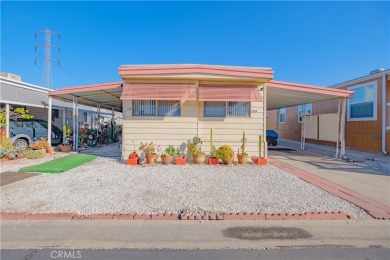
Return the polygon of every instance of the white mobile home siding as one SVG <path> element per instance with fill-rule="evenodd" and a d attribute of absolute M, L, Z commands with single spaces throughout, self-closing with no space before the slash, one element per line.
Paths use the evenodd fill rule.
<path fill-rule="evenodd" d="M 246 131 L 247 142 L 246 149 L 249 155 L 258 155 L 258 137 L 263 134 L 264 127 L 263 124 L 263 102 L 251 102 L 251 113 L 250 117 L 222 117 L 218 118 L 212 117 L 204 117 L 204 102 L 198 101 L 182 101 L 181 106 L 181 117 L 146 117 L 132 116 L 132 100 L 124 100 L 123 123 L 123 137 L 122 155 L 123 159 L 127 159 L 129 155 L 134 149 L 138 151 L 140 141 L 153 142 L 160 145 L 163 151 L 168 145 L 180 146 L 181 150 L 186 150 L 187 141 L 198 135 L 203 141 L 202 149 L 208 156 L 210 151 L 210 128 L 213 128 L 213 140 L 215 148 L 225 144 L 230 145 L 236 153 L 241 146 L 242 132 Z M 262 156 L 264 156 L 264 149 L 262 149 Z"/>

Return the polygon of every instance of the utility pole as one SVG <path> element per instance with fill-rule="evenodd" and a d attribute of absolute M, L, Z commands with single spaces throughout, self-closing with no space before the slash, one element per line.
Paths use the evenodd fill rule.
<path fill-rule="evenodd" d="M 57 35 L 59 40 L 60 40 L 60 34 L 57 32 L 51 31 L 50 29 L 46 29 L 42 31 L 40 31 L 35 33 L 35 38 L 37 38 L 37 34 L 44 34 L 44 38 L 45 40 L 44 44 L 36 44 L 35 47 L 35 52 L 37 52 L 37 47 L 43 47 L 44 49 L 44 57 L 39 57 L 35 59 L 35 65 L 37 64 L 37 60 L 43 60 L 44 62 L 43 80 L 43 84 L 45 88 L 52 89 L 52 82 L 53 84 L 52 77 L 51 62 L 57 60 L 59 65 L 60 65 L 60 61 L 59 59 L 55 59 L 51 57 L 51 49 L 54 48 L 58 50 L 58 53 L 60 53 L 60 47 L 51 44 L 51 36 L 53 35 Z"/>

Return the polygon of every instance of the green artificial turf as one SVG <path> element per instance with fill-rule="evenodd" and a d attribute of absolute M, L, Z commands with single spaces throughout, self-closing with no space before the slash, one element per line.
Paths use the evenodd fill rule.
<path fill-rule="evenodd" d="M 72 169 L 89 162 L 93 161 L 93 160 L 98 157 L 91 155 L 83 155 L 80 154 L 76 155 L 70 155 L 60 158 L 41 164 L 23 168 L 18 171 L 23 172 L 30 172 L 51 173 L 59 173 L 67 171 Z"/>

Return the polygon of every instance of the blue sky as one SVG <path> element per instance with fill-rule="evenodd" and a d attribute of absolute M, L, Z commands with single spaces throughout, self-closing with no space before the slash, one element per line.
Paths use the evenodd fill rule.
<path fill-rule="evenodd" d="M 38 60 L 38 66 L 34 66 L 34 59 L 44 52 L 42 48 L 38 48 L 38 53 L 34 53 L 35 44 L 43 43 L 43 37 L 34 40 L 34 32 L 48 28 L 61 33 L 61 40 L 53 39 L 53 44 L 61 46 L 61 53 L 52 55 L 62 61 L 60 67 L 54 62 L 52 67 L 54 88 L 59 89 L 65 87 L 114 81 L 119 81 L 118 66 L 125 64 L 167 64 L 190 63 L 246 66 L 271 67 L 275 72 L 275 79 L 313 85 L 327 86 L 369 74 L 370 70 L 381 68 L 390 69 L 390 2 L 202 2 L 19 2 L 1 1 L 1 71 L 20 75 L 25 82 L 42 85 L 43 63 Z"/>

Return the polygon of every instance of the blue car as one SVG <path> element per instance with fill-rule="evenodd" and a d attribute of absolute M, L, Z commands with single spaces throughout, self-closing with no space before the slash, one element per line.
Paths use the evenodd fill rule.
<path fill-rule="evenodd" d="M 276 146 L 278 143 L 278 134 L 273 130 L 266 130 L 266 139 L 269 147 L 270 146 Z"/>
<path fill-rule="evenodd" d="M 35 141 L 39 141 L 42 137 L 47 138 L 47 132 L 48 125 L 47 121 L 36 119 L 29 120 L 25 119 L 19 119 L 15 120 L 10 120 L 10 136 L 13 144 L 16 149 L 20 151 L 25 149 L 31 145 Z M 57 145 L 62 143 L 63 134 L 61 130 L 56 126 L 52 126 L 52 145 Z"/>

